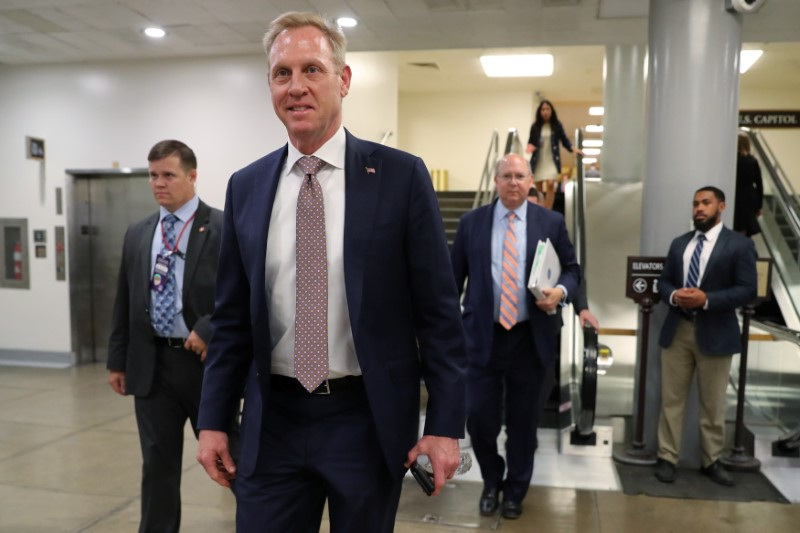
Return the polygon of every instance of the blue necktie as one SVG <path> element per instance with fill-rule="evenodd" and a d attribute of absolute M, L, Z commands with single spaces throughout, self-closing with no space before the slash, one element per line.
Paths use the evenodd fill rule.
<path fill-rule="evenodd" d="M 686 287 L 691 288 L 698 287 L 699 282 L 700 258 L 706 238 L 704 234 L 699 234 L 697 238 L 697 244 L 690 261 L 689 269 L 687 278 Z"/>
<path fill-rule="evenodd" d="M 153 309 L 152 324 L 157 334 L 163 337 L 169 337 L 174 327 L 176 289 L 175 266 L 176 254 L 170 252 L 175 250 L 177 216 L 169 213 L 162 221 L 163 234 L 168 247 L 163 244 L 159 255 L 164 256 L 168 253 L 169 270 L 162 291 L 152 290 Z"/>

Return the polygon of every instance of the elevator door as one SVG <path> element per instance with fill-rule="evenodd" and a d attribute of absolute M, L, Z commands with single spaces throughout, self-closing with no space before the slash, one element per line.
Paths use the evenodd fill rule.
<path fill-rule="evenodd" d="M 158 208 L 151 194 L 146 171 L 134 173 L 119 173 L 75 174 L 72 206 L 74 214 L 70 229 L 72 248 L 70 259 L 71 300 L 73 343 L 79 364 L 107 360 L 107 349 L 124 237 L 128 225 L 155 212 Z"/>

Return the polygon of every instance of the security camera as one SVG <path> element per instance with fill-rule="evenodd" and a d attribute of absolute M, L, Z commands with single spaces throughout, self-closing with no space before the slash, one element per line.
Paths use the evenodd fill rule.
<path fill-rule="evenodd" d="M 767 0 L 725 0 L 725 9 L 730 12 L 747 13 L 754 13 L 760 9 Z"/>

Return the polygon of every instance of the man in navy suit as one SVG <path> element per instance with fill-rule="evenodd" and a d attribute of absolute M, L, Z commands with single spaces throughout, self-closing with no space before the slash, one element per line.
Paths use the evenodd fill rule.
<path fill-rule="evenodd" d="M 214 316 L 215 333 L 210 345 L 202 392 L 198 458 L 212 478 L 225 487 L 236 476 L 237 531 L 318 531 L 327 498 L 332 532 L 392 532 L 404 473 L 420 453 L 431 457 L 437 493 L 459 465 L 458 439 L 464 431 L 466 354 L 457 293 L 450 266 L 443 225 L 428 172 L 420 158 L 354 137 L 341 126 L 342 100 L 349 91 L 352 70 L 345 63 L 345 39 L 338 26 L 313 13 L 288 13 L 273 21 L 264 39 L 274 110 L 287 129 L 289 144 L 233 174 L 228 184 Z M 227 449 L 225 413 L 238 402 L 244 387 L 240 458 L 235 466 Z M 418 440 L 420 377 L 429 391 L 424 436 Z"/>
<path fill-rule="evenodd" d="M 464 327 L 467 334 L 468 372 L 468 429 L 484 482 L 484 489 L 479 505 L 481 515 L 493 515 L 499 507 L 499 492 L 503 493 L 503 517 L 519 518 L 533 471 L 533 458 L 537 445 L 536 431 L 540 414 L 539 400 L 545 376 L 555 357 L 556 336 L 560 328 L 560 314 L 555 313 L 556 308 L 577 291 L 580 280 L 580 270 L 561 215 L 527 201 L 526 196 L 532 184 L 532 177 L 528 161 L 517 154 L 508 154 L 497 163 L 495 179 L 499 200 L 464 215 L 460 222 L 451 255 L 457 287 L 462 290 L 467 279 L 463 310 Z M 544 290 L 545 298 L 536 301 L 526 287 L 538 241 L 548 239 L 552 242 L 561 263 L 561 274 L 555 287 Z M 506 463 L 498 453 L 496 441 L 501 428 L 504 406 L 506 431 Z"/>
<path fill-rule="evenodd" d="M 682 235 L 672 242 L 658 287 L 661 300 L 670 306 L 660 335 L 662 374 L 662 404 L 658 430 L 659 447 L 655 475 L 663 483 L 673 482 L 676 475 L 675 465 L 679 459 L 685 408 L 693 375 L 696 370 L 699 395 L 702 472 L 721 485 L 732 486 L 734 481 L 718 461 L 724 447 L 725 397 L 733 354 L 741 351 L 741 341 L 736 309 L 751 302 L 757 296 L 756 250 L 751 240 L 724 227 L 720 219 L 725 207 L 725 193 L 716 187 L 708 186 L 696 190 L 693 201 L 693 217 L 695 230 Z"/>

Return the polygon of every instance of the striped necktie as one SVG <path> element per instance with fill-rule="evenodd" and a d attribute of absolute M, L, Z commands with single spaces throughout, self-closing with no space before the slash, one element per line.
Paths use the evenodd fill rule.
<path fill-rule="evenodd" d="M 699 234 L 697 238 L 697 243 L 691 258 L 689 268 L 686 285 L 686 287 L 691 288 L 698 287 L 699 282 L 700 260 L 706 238 L 704 234 Z"/>
<path fill-rule="evenodd" d="M 328 348 L 328 285 L 325 222 L 322 190 L 316 174 L 326 163 L 315 156 L 304 156 L 297 162 L 305 174 L 297 200 L 296 223 L 296 301 L 294 367 L 295 376 L 309 393 L 313 391 L 329 376 Z"/>
<path fill-rule="evenodd" d="M 500 324 L 509 331 L 516 323 L 518 318 L 518 300 L 517 291 L 518 287 L 516 237 L 514 231 L 514 226 L 515 216 L 514 212 L 508 212 L 508 225 L 504 236 L 502 265 L 501 274 L 501 281 L 499 319 Z"/>

